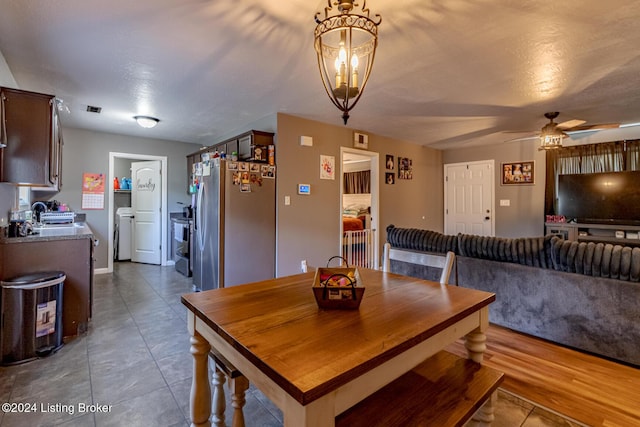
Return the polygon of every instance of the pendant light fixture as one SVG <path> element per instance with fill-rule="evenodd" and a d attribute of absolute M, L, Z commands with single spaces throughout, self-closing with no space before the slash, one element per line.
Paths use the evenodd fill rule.
<path fill-rule="evenodd" d="M 555 149 L 563 147 L 562 146 L 563 139 L 567 136 L 562 130 L 558 128 L 558 124 L 552 120 L 559 116 L 559 112 L 547 112 L 544 116 L 551 121 L 543 127 L 541 131 L 540 138 L 540 145 L 539 150 L 548 150 Z"/>
<path fill-rule="evenodd" d="M 377 43 L 378 26 L 382 20 L 379 14 L 374 15 L 375 20 L 370 18 L 370 12 L 366 5 L 366 0 L 362 0 L 362 5 L 359 11 L 354 12 L 354 7 L 360 7 L 358 0 L 328 0 L 327 5 L 324 9 L 324 18 L 321 19 L 322 12 L 316 12 L 315 19 L 317 25 L 314 32 L 315 48 L 317 55 L 319 69 L 324 87 L 333 104 L 344 113 L 342 117 L 346 126 L 349 116 L 349 112 L 356 104 L 362 95 L 370 74 L 374 60 Z"/>

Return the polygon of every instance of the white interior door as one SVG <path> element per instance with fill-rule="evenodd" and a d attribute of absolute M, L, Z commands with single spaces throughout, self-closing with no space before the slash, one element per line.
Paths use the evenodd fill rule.
<path fill-rule="evenodd" d="M 444 198 L 445 206 L 445 234 L 454 235 L 460 233 L 487 236 L 493 236 L 495 232 L 494 204 L 495 184 L 493 160 L 451 164 L 444 165 L 445 183 L 445 194 Z"/>
<path fill-rule="evenodd" d="M 133 244 L 131 260 L 135 262 L 154 264 L 161 264 L 161 178 L 161 161 L 146 161 L 144 162 L 132 162 L 131 167 L 132 186 L 131 195 L 133 214 L 133 221 L 132 238 Z"/>

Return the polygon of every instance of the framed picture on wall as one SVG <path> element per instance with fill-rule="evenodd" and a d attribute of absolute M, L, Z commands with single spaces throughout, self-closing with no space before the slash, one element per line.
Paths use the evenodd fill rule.
<path fill-rule="evenodd" d="M 516 162 L 502 163 L 501 174 L 502 177 L 501 182 L 502 185 L 531 185 L 535 183 L 535 174 L 534 161 L 522 161 L 520 162 Z"/>
<path fill-rule="evenodd" d="M 394 156 L 392 155 L 388 155 L 387 153 L 386 158 L 386 169 L 389 170 L 393 170 L 394 168 Z"/>
<path fill-rule="evenodd" d="M 364 149 L 368 149 L 368 135 L 356 132 L 354 132 L 354 136 L 353 147 L 355 148 Z"/>
<path fill-rule="evenodd" d="M 320 155 L 320 179 L 324 179 L 333 180 L 335 179 L 335 156 Z"/>
<path fill-rule="evenodd" d="M 385 176 L 385 180 L 386 184 L 394 184 L 395 182 L 394 177 L 394 173 L 390 172 L 392 173 L 386 173 Z"/>
<path fill-rule="evenodd" d="M 413 179 L 413 174 L 412 161 L 411 159 L 402 157 L 398 157 L 398 179 L 409 180 Z"/>

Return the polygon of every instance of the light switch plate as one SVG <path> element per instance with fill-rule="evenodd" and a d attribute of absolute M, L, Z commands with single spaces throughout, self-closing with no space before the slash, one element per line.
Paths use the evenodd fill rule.
<path fill-rule="evenodd" d="M 500 206 L 510 206 L 510 199 L 501 199 L 500 202 Z"/>

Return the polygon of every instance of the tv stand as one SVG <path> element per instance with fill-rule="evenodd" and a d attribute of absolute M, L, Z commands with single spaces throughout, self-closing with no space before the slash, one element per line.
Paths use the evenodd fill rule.
<path fill-rule="evenodd" d="M 577 241 L 610 243 L 615 245 L 632 246 L 640 247 L 640 226 L 630 225 L 597 224 L 587 223 L 548 223 L 545 223 L 545 234 L 555 234 L 564 239 Z M 623 237 L 618 237 L 615 235 L 621 233 Z"/>

